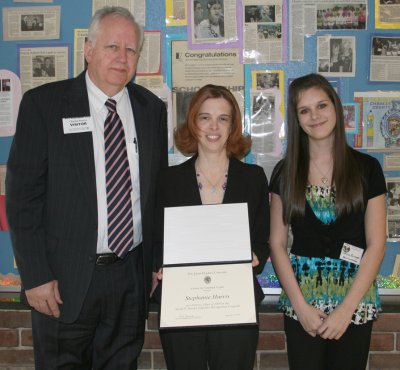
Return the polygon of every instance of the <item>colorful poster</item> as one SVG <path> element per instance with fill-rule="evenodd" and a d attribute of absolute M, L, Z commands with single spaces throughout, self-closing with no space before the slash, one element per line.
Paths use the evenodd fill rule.
<path fill-rule="evenodd" d="M 369 92 L 355 93 L 355 99 L 361 103 L 360 108 L 360 117 L 361 121 L 359 127 L 359 134 L 357 142 L 355 142 L 355 147 L 362 147 L 367 149 L 390 150 L 400 149 L 400 91 L 391 92 L 375 91 Z"/>

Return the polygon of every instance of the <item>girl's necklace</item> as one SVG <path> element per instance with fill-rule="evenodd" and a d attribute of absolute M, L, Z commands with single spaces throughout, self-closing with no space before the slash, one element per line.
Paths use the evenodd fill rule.
<path fill-rule="evenodd" d="M 332 163 L 330 166 L 327 172 L 325 173 L 323 173 L 314 161 L 311 161 L 314 166 L 320 174 L 323 177 L 320 177 L 321 182 L 325 185 L 327 184 L 329 179 L 328 175 L 331 170 L 332 166 Z"/>

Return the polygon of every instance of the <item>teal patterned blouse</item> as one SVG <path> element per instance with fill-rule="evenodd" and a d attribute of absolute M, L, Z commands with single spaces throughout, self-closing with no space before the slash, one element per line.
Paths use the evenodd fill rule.
<path fill-rule="evenodd" d="M 344 299 L 354 280 L 358 270 L 358 265 L 345 261 L 328 257 L 306 257 L 291 254 L 290 257 L 292 267 L 303 295 L 307 302 L 313 306 L 328 314 L 332 312 Z M 322 186 L 308 185 L 306 193 L 306 200 L 318 219 L 325 224 L 329 224 L 335 221 L 335 188 Z M 352 320 L 353 324 L 363 324 L 368 321 L 376 319 L 378 313 L 381 309 L 381 305 L 376 283 L 374 282 L 366 293 L 362 299 L 353 315 Z M 296 314 L 286 294 L 283 290 L 279 300 L 279 309 L 283 311 L 286 315 L 297 320 Z"/>

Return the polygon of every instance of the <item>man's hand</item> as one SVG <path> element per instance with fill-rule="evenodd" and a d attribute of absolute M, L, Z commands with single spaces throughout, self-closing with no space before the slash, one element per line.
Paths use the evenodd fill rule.
<path fill-rule="evenodd" d="M 162 280 L 162 268 L 160 268 L 158 272 L 153 272 L 152 275 L 152 287 L 151 289 L 150 296 L 151 298 L 153 294 L 160 281 Z"/>
<path fill-rule="evenodd" d="M 26 296 L 29 304 L 37 311 L 44 314 L 58 318 L 60 315 L 59 304 L 63 303 L 60 296 L 58 288 L 58 282 L 55 280 L 52 281 L 39 286 L 25 291 Z"/>

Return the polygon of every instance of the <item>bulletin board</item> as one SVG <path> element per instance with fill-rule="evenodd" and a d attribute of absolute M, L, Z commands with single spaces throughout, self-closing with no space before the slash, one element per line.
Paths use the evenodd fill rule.
<path fill-rule="evenodd" d="M 129 6 L 139 22 L 144 24 L 146 41 L 135 82 L 152 90 L 162 98 L 168 106 L 170 165 L 185 160 L 173 147 L 172 130 L 181 120 L 186 102 L 197 89 L 208 82 L 224 84 L 233 92 L 242 110 L 245 130 L 253 137 L 252 150 L 246 158 L 247 162 L 262 165 L 269 179 L 273 167 L 284 152 L 285 107 L 288 85 L 293 78 L 313 72 L 324 74 L 338 92 L 345 108 L 347 138 L 350 145 L 377 158 L 383 167 L 388 186 L 388 232 L 387 249 L 377 282 L 384 294 L 400 294 L 400 73 L 400 36 L 398 19 L 391 18 L 391 14 L 399 14 L 400 4 L 387 4 L 381 0 L 348 1 L 266 0 L 221 0 L 220 25 L 212 31 L 206 27 L 207 0 L 199 0 L 202 10 L 197 14 L 194 1 L 154 0 L 107 0 L 107 4 Z M 21 95 L 28 89 L 51 80 L 74 77 L 85 68 L 82 49 L 92 13 L 99 0 L 55 0 L 39 1 L 3 0 L 0 33 L 0 110 L 6 111 L 10 122 L 0 121 L 0 291 L 15 291 L 19 289 L 19 274 L 15 265 L 7 222 L 4 216 L 4 174 L 14 129 L 13 124 Z M 271 265 L 268 263 L 259 279 L 266 293 L 274 293 L 280 287 Z"/>

